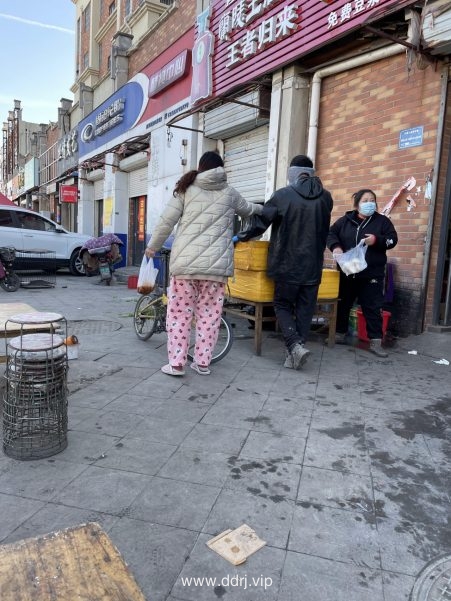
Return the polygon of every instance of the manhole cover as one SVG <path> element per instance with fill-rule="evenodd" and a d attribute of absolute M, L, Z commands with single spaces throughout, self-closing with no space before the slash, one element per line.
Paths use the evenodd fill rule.
<path fill-rule="evenodd" d="M 417 578 L 411 594 L 411 601 L 451 601 L 451 555 L 448 555 L 440 557 L 427 564 Z"/>
<path fill-rule="evenodd" d="M 111 321 L 101 320 L 82 320 L 78 321 L 67 321 L 68 332 L 75 335 L 86 334 L 101 334 L 116 331 L 124 327 L 120 323 Z"/>

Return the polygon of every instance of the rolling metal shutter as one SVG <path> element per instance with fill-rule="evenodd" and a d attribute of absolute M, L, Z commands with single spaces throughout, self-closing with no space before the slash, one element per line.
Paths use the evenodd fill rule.
<path fill-rule="evenodd" d="M 265 188 L 267 172 L 267 158 L 269 135 L 269 127 L 265 125 L 246 133 L 224 141 L 224 163 L 229 185 L 237 189 L 247 201 L 264 203 L 265 198 Z"/>
<path fill-rule="evenodd" d="M 148 166 L 132 171 L 128 175 L 128 194 L 129 198 L 132 198 L 148 194 Z"/>
<path fill-rule="evenodd" d="M 104 179 L 99 179 L 101 180 L 94 181 L 94 200 L 100 200 L 104 198 Z"/>

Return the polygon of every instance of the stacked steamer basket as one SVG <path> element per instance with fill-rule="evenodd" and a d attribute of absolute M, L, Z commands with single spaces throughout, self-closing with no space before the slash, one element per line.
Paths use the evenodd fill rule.
<path fill-rule="evenodd" d="M 10 457 L 22 460 L 41 459 L 55 454 L 67 447 L 67 377 L 68 365 L 66 348 L 63 337 L 56 333 L 57 328 L 67 327 L 66 321 L 61 315 L 54 313 L 32 313 L 13 316 L 7 323 L 18 325 L 20 335 L 7 340 L 6 347 L 7 362 L 6 369 L 6 385 L 3 402 L 3 452 Z M 31 329 L 47 329 L 47 332 L 28 333 Z"/>

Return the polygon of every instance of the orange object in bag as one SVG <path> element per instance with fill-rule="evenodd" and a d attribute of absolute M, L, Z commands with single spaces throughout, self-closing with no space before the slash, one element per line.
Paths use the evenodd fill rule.
<path fill-rule="evenodd" d="M 158 273 L 158 269 L 155 269 L 153 259 L 149 259 L 144 255 L 140 269 L 138 279 L 137 287 L 137 291 L 139 294 L 146 295 L 153 291 Z"/>

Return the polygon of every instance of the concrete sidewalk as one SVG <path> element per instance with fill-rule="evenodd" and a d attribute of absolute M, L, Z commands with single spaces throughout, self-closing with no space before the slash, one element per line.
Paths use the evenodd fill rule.
<path fill-rule="evenodd" d="M 22 462 L 0 455 L 0 543 L 6 543 L 90 521 L 99 521 L 123 555 L 149 601 L 198 601 L 224 599 L 230 601 L 407 601 L 416 576 L 428 561 L 451 551 L 451 366 L 434 362 L 443 358 L 451 361 L 451 335 L 427 334 L 400 340 L 390 352 L 389 360 L 379 359 L 360 348 L 337 346 L 330 350 L 319 335 L 312 335 L 310 360 L 302 372 L 283 369 L 283 346 L 279 335 L 266 331 L 261 358 L 253 355 L 253 339 L 246 320 L 235 319 L 236 340 L 229 355 L 205 378 L 188 369 L 185 378 L 170 378 L 159 371 L 166 359 L 165 337 L 162 333 L 143 343 L 135 335 L 131 318 L 137 294 L 124 285 L 98 286 L 98 278 L 78 278 L 58 274 L 56 289 L 26 290 L 0 295 L 0 303 L 25 302 L 39 310 L 60 312 L 69 320 L 69 331 L 80 338 L 79 359 L 70 362 L 69 443 L 66 450 L 48 459 Z M 204 544 L 215 535 L 246 523 L 268 544 L 236 568 Z"/>

